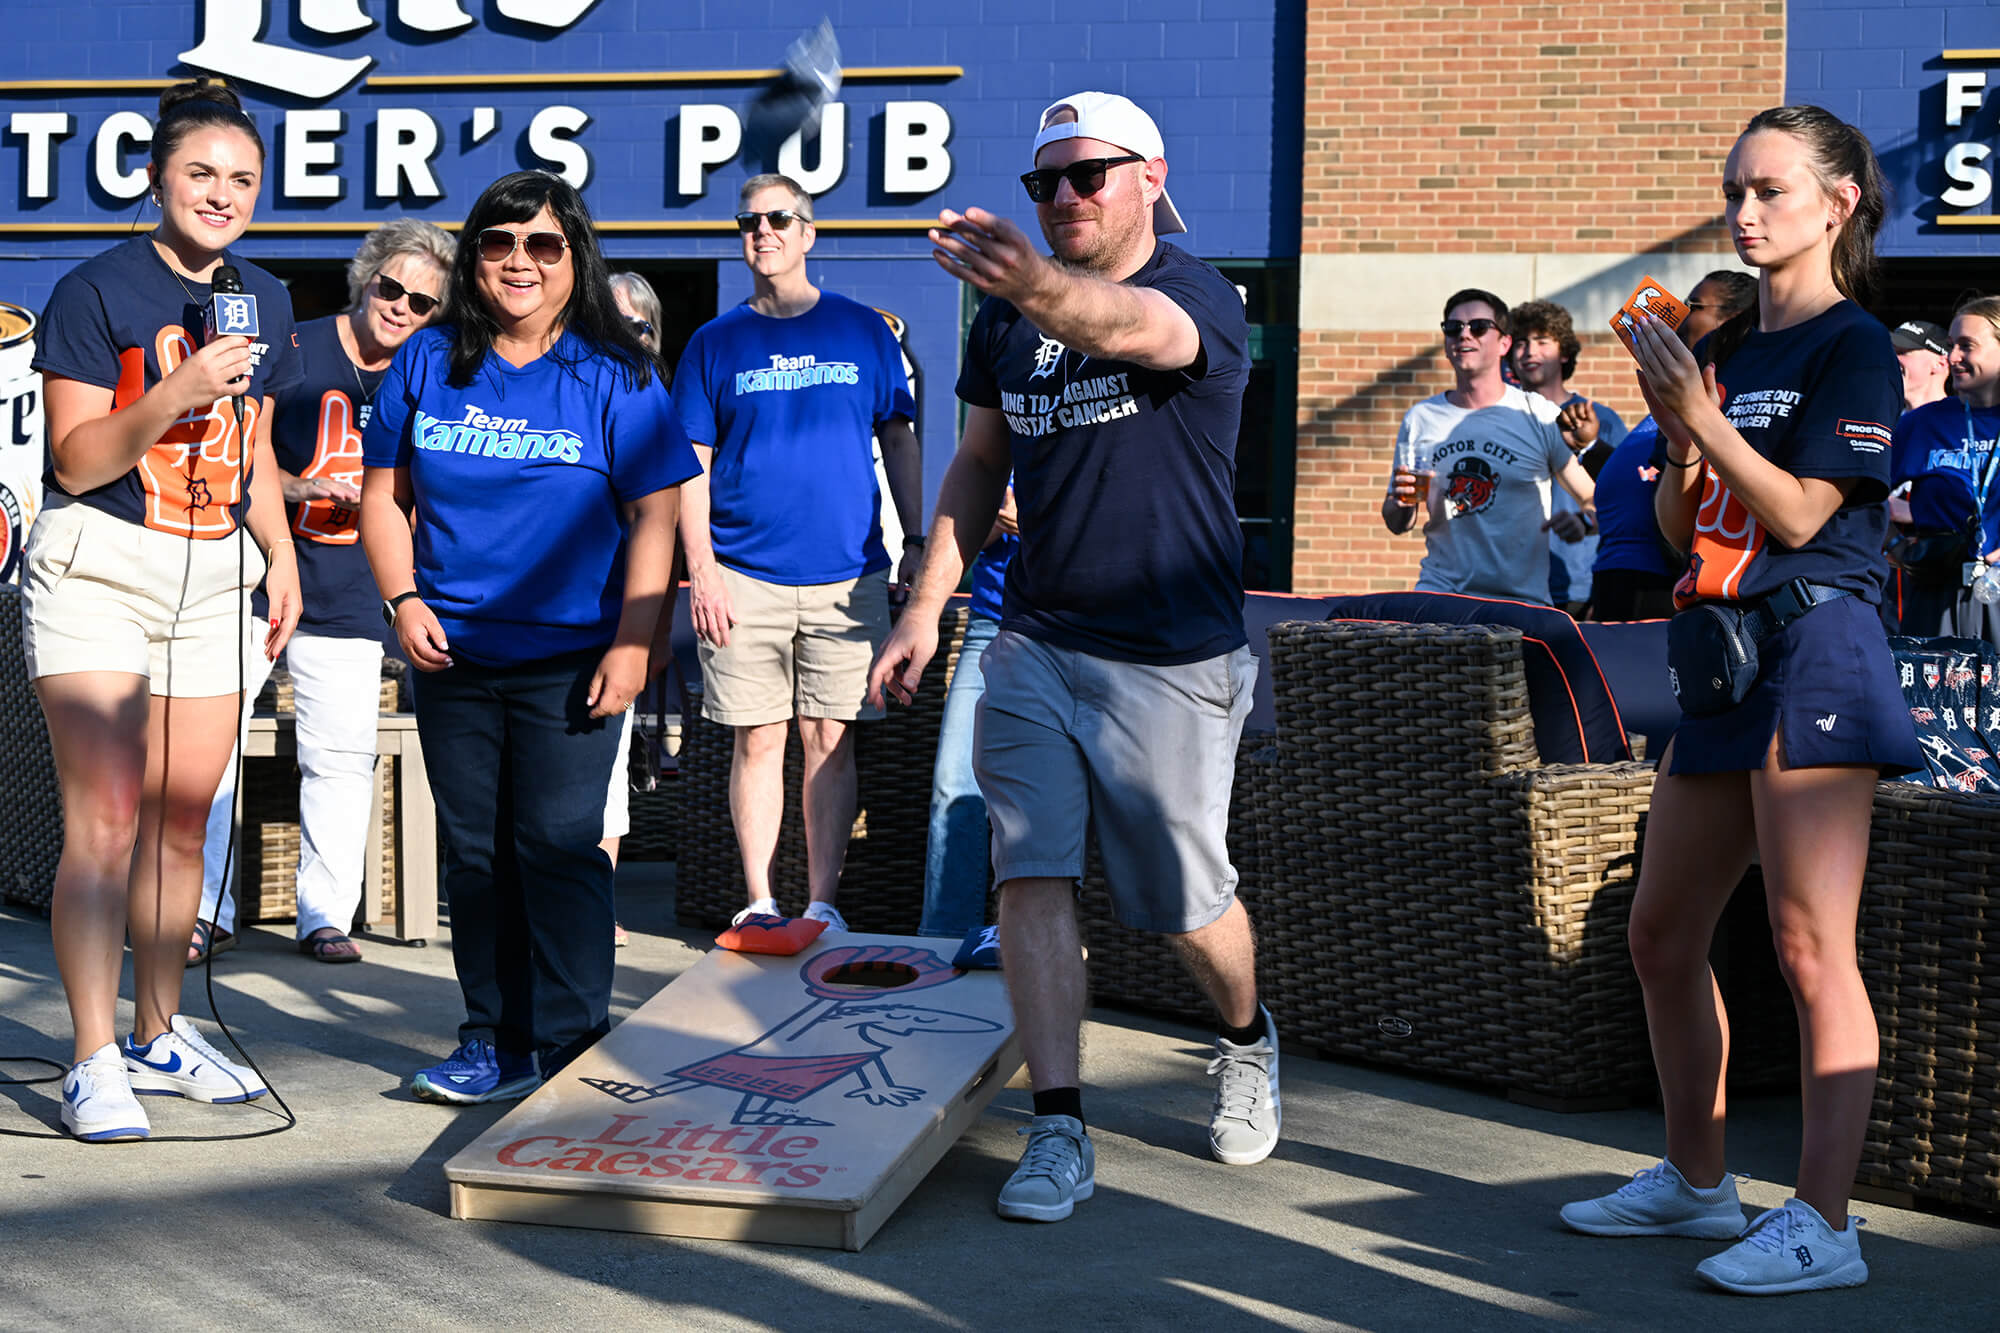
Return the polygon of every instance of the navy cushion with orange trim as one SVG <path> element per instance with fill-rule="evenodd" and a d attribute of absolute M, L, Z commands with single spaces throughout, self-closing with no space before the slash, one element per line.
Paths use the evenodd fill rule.
<path fill-rule="evenodd" d="M 1405 592 L 1357 595 L 1330 600 L 1326 619 L 1412 623 L 1489 624 L 1513 627 L 1522 631 L 1525 673 L 1539 756 L 1543 763 L 1611 762 L 1631 759 L 1622 720 L 1609 685 L 1591 649 L 1570 616 L 1549 606 L 1452 594 Z"/>

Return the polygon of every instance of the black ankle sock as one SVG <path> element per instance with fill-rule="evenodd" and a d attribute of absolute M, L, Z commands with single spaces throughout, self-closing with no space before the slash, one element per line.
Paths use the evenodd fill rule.
<path fill-rule="evenodd" d="M 1083 1123 L 1080 1087 L 1065 1087 L 1033 1092 L 1033 1107 L 1035 1116 L 1060 1115 L 1069 1116 Z"/>
<path fill-rule="evenodd" d="M 1217 1030 L 1220 1036 L 1234 1044 L 1241 1046 L 1253 1045 L 1265 1039 L 1268 1034 L 1265 1024 L 1264 1014 L 1260 1008 L 1255 1015 L 1251 1024 L 1241 1029 L 1234 1028 L 1223 1022 L 1218 1023 Z"/>

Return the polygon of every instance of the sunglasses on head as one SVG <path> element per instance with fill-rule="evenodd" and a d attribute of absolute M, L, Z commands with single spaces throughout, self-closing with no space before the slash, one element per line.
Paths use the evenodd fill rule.
<path fill-rule="evenodd" d="M 558 263 L 570 243 L 560 232 L 540 231 L 522 235 L 504 228 L 490 228 L 480 231 L 477 240 L 479 257 L 486 262 L 501 262 L 509 259 L 517 248 L 525 249 L 531 259 L 544 268 Z"/>
<path fill-rule="evenodd" d="M 789 228 L 796 221 L 810 223 L 810 219 L 791 209 L 778 209 L 764 212 L 744 211 L 735 215 L 735 220 L 740 232 L 746 234 L 755 233 L 760 219 L 767 220 L 772 230 L 781 232 Z"/>
<path fill-rule="evenodd" d="M 389 276 L 378 273 L 375 277 L 380 298 L 390 304 L 407 297 L 410 311 L 419 318 L 426 317 L 441 305 L 440 298 L 410 290 Z"/>
<path fill-rule="evenodd" d="M 1040 169 L 1024 173 L 1020 178 L 1031 200 L 1036 203 L 1049 202 L 1055 197 L 1060 181 L 1067 179 L 1075 193 L 1081 196 L 1093 195 L 1104 187 L 1107 170 L 1113 167 L 1147 161 L 1142 155 L 1129 154 L 1117 157 L 1083 159 L 1059 168 Z"/>
<path fill-rule="evenodd" d="M 1482 338 L 1500 327 L 1496 320 L 1487 318 L 1476 318 L 1468 321 L 1447 319 L 1441 322 L 1440 327 L 1447 339 L 1456 339 L 1469 328 L 1475 339 Z"/>

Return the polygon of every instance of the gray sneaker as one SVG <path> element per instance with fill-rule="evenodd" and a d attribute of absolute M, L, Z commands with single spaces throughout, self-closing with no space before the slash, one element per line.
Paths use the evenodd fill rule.
<path fill-rule="evenodd" d="M 1690 1186 L 1670 1161 L 1664 1160 L 1635 1174 L 1632 1180 L 1609 1195 L 1565 1205 L 1560 1211 L 1561 1221 L 1573 1230 L 1596 1236 L 1678 1236 L 1718 1240 L 1733 1239 L 1744 1233 L 1743 1215 L 1734 1177 L 1726 1174 L 1718 1186 L 1704 1190 Z"/>
<path fill-rule="evenodd" d="M 1069 1217 L 1076 1202 L 1088 1199 L 1094 1191 L 1094 1148 L 1081 1122 L 1066 1115 L 1037 1116 L 1017 1132 L 1029 1138 L 1021 1163 L 1000 1191 L 997 1204 L 998 1215 L 1009 1219 L 1054 1222 Z"/>
<path fill-rule="evenodd" d="M 1279 1141 L 1282 1117 L 1279 1090 L 1279 1042 L 1269 1011 L 1259 1006 L 1265 1029 L 1264 1039 L 1245 1047 L 1218 1037 L 1215 1057 L 1207 1067 L 1208 1074 L 1219 1077 L 1210 1123 L 1211 1152 L 1217 1160 L 1230 1165 L 1250 1165 L 1266 1159 Z"/>

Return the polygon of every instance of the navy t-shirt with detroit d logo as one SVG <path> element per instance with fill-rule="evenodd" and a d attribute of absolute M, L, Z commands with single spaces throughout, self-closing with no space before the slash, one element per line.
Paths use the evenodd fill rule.
<path fill-rule="evenodd" d="M 1159 370 L 1093 358 L 1047 337 L 1007 301 L 985 299 L 970 329 L 956 392 L 969 405 L 1001 411 L 1009 429 L 1022 542 L 1006 573 L 1003 629 L 1106 659 L 1165 665 L 1205 660 L 1244 645 L 1242 540 L 1233 502 L 1242 394 L 1248 379 L 1248 329 L 1241 297 L 1219 271 L 1170 244 L 1159 243 L 1149 261 L 1124 283 L 1162 292 L 1190 316 L 1201 339 L 1196 361 L 1183 370 Z"/>
<path fill-rule="evenodd" d="M 225 254 L 224 262 L 238 269 L 246 293 L 256 299 L 257 335 L 251 341 L 252 370 L 240 428 L 229 396 L 177 420 L 129 472 L 106 484 L 74 496 L 62 489 L 51 463 L 44 477 L 48 508 L 79 502 L 158 531 L 199 539 L 223 538 L 235 532 L 247 506 L 250 454 L 266 396 L 275 396 L 295 381 L 299 372 L 289 294 L 275 278 L 253 265 Z M 148 235 L 126 241 L 80 264 L 57 283 L 36 334 L 35 370 L 113 391 L 113 411 L 138 400 L 202 346 L 211 286 L 179 277 L 167 267 Z"/>
<path fill-rule="evenodd" d="M 1681 607 L 1703 600 L 1749 601 L 1764 597 L 1796 577 L 1838 588 L 1873 604 L 1880 604 L 1886 568 L 1882 554 L 1893 428 L 1901 410 L 1900 372 L 1886 327 L 1850 301 L 1842 301 L 1801 324 L 1770 333 L 1755 329 L 1717 371 L 1724 415 L 1758 454 L 1796 477 L 1856 480 L 1843 503 L 1804 545 L 1791 549 L 1769 533 L 1705 462 L 1689 561 L 1674 592 Z"/>
<path fill-rule="evenodd" d="M 874 456 L 874 432 L 889 421 L 916 417 L 899 344 L 881 313 L 837 294 L 823 291 L 813 308 L 792 318 L 772 318 L 742 303 L 701 327 L 687 346 L 674 378 L 673 399 L 689 439 L 714 449 L 709 475 L 711 539 L 717 560 L 768 584 L 807 586 L 844 582 L 890 566 L 882 541 Z"/>
<path fill-rule="evenodd" d="M 433 326 L 419 330 L 400 348 L 376 395 L 373 414 L 362 440 L 367 467 L 408 468 L 414 499 L 415 586 L 446 631 L 452 655 L 486 666 L 509 666 L 609 646 L 623 611 L 625 555 L 624 503 L 684 482 L 700 469 L 658 376 L 636 388 L 630 367 L 569 332 L 539 358 L 518 368 L 490 351 L 468 385 L 449 383 L 453 328 Z"/>
<path fill-rule="evenodd" d="M 302 378 L 275 398 L 273 450 L 281 470 L 304 479 L 335 481 L 359 488 L 363 473 L 362 439 L 372 411 L 372 401 L 387 370 L 365 371 L 353 364 L 338 336 L 337 326 L 347 316 L 330 316 L 298 326 Z M 328 499 L 287 504 L 288 521 L 295 546 L 304 609 L 298 627 L 300 634 L 378 639 L 382 629 L 378 590 L 358 536 L 359 508 Z M 266 614 L 260 590 L 257 614 Z"/>

